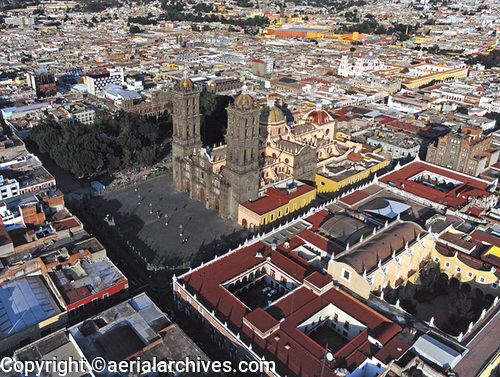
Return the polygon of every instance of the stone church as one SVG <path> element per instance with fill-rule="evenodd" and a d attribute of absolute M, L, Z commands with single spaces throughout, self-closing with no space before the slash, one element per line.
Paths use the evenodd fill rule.
<path fill-rule="evenodd" d="M 303 125 L 294 129 L 293 125 L 286 123 L 285 117 L 280 109 L 271 103 L 262 110 L 244 86 L 241 93 L 227 109 L 228 117 L 228 125 L 225 145 L 213 148 L 206 148 L 202 146 L 200 130 L 201 116 L 199 103 L 201 91 L 189 78 L 186 71 L 184 76 L 172 91 L 173 111 L 173 129 L 172 148 L 173 178 L 176 188 L 203 202 L 207 208 L 215 209 L 224 217 L 228 217 L 237 221 L 239 204 L 245 201 L 258 199 L 259 192 L 263 192 L 275 182 L 292 177 L 298 180 L 314 181 L 316 173 L 318 157 L 332 146 L 329 139 L 324 137 L 331 132 L 332 119 L 327 119 L 327 113 L 317 112 L 312 116 L 325 120 L 324 125 L 314 125 L 305 132 Z"/>

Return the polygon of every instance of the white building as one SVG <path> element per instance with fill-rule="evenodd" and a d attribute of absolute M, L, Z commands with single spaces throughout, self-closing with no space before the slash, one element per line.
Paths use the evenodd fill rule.
<path fill-rule="evenodd" d="M 91 73 L 86 76 L 87 88 L 88 93 L 95 95 L 102 91 L 105 86 L 110 84 L 114 84 L 121 85 L 124 83 L 124 75 L 123 68 L 118 68 L 116 69 L 108 70 Z"/>
<path fill-rule="evenodd" d="M 0 200 L 4 200 L 18 195 L 20 194 L 20 186 L 18 182 L 14 179 L 8 180 L 10 179 L 4 179 L 4 177 L 0 175 Z"/>
<path fill-rule="evenodd" d="M 338 75 L 345 77 L 354 76 L 360 76 L 364 74 L 364 73 L 382 70 L 386 70 L 386 66 L 378 58 L 371 56 L 359 58 L 359 57 L 354 58 L 350 58 L 346 55 L 344 55 L 341 60 L 338 69 Z"/>

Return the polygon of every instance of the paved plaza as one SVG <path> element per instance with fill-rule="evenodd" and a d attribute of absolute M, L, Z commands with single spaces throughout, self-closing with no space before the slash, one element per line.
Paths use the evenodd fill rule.
<path fill-rule="evenodd" d="M 200 261 L 209 259 L 214 255 L 219 255 L 226 252 L 228 248 L 237 246 L 247 235 L 247 231 L 233 221 L 221 218 L 216 211 L 207 209 L 201 202 L 189 198 L 188 194 L 177 191 L 174 187 L 171 174 L 166 174 L 153 179 L 141 182 L 134 186 L 90 199 L 88 209 L 103 221 L 107 216 L 110 221 L 114 220 L 114 224 L 120 235 L 140 257 L 152 266 L 164 266 L 168 268 L 196 266 Z"/>

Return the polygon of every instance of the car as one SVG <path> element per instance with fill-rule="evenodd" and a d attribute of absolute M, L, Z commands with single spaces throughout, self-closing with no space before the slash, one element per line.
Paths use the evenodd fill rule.
<path fill-rule="evenodd" d="M 153 168 L 152 167 L 150 171 L 152 172 L 156 172 L 160 169 L 156 167 Z"/>
<path fill-rule="evenodd" d="M 266 288 L 262 289 L 262 294 L 264 294 L 268 292 L 271 288 L 269 287 L 264 287 Z"/>
<path fill-rule="evenodd" d="M 277 291 L 274 289 L 273 289 L 266 295 L 269 297 L 271 297 L 275 295 Z"/>

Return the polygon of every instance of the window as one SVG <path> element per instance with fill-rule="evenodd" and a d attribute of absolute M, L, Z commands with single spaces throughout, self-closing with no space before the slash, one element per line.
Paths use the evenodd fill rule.
<path fill-rule="evenodd" d="M 462 271 L 462 268 L 458 266 L 457 266 L 455 270 L 458 274 L 459 273 Z"/>
<path fill-rule="evenodd" d="M 434 257 L 434 261 L 435 263 L 439 263 L 440 260 L 439 257 Z"/>
<path fill-rule="evenodd" d="M 281 218 L 282 217 L 282 213 L 281 209 L 278 213 L 278 218 Z"/>
<path fill-rule="evenodd" d="M 342 269 L 342 278 L 347 281 L 350 282 L 350 271 L 346 270 L 347 269 Z"/>
<path fill-rule="evenodd" d="M 289 209 L 288 205 L 285 209 L 285 214 L 288 214 L 289 213 Z"/>
<path fill-rule="evenodd" d="M 349 322 L 347 321 L 345 321 L 344 326 L 345 329 L 348 330 L 349 330 Z"/>
<path fill-rule="evenodd" d="M 271 214 L 270 219 L 271 222 L 274 221 L 274 214 Z"/>
<path fill-rule="evenodd" d="M 474 275 L 473 274 L 470 270 L 467 274 L 468 279 L 469 278 L 473 278 Z"/>
<path fill-rule="evenodd" d="M 498 287 L 498 283 L 492 283 L 491 286 L 493 289 L 497 289 Z"/>
<path fill-rule="evenodd" d="M 479 280 L 480 283 L 485 283 L 485 278 L 484 277 L 480 277 Z"/>
<path fill-rule="evenodd" d="M 451 264 L 449 263 L 451 262 L 445 262 L 444 266 L 446 267 L 444 268 L 449 268 Z"/>
<path fill-rule="evenodd" d="M 333 319 L 334 322 L 338 322 L 338 315 L 339 314 L 335 313 Z"/>

